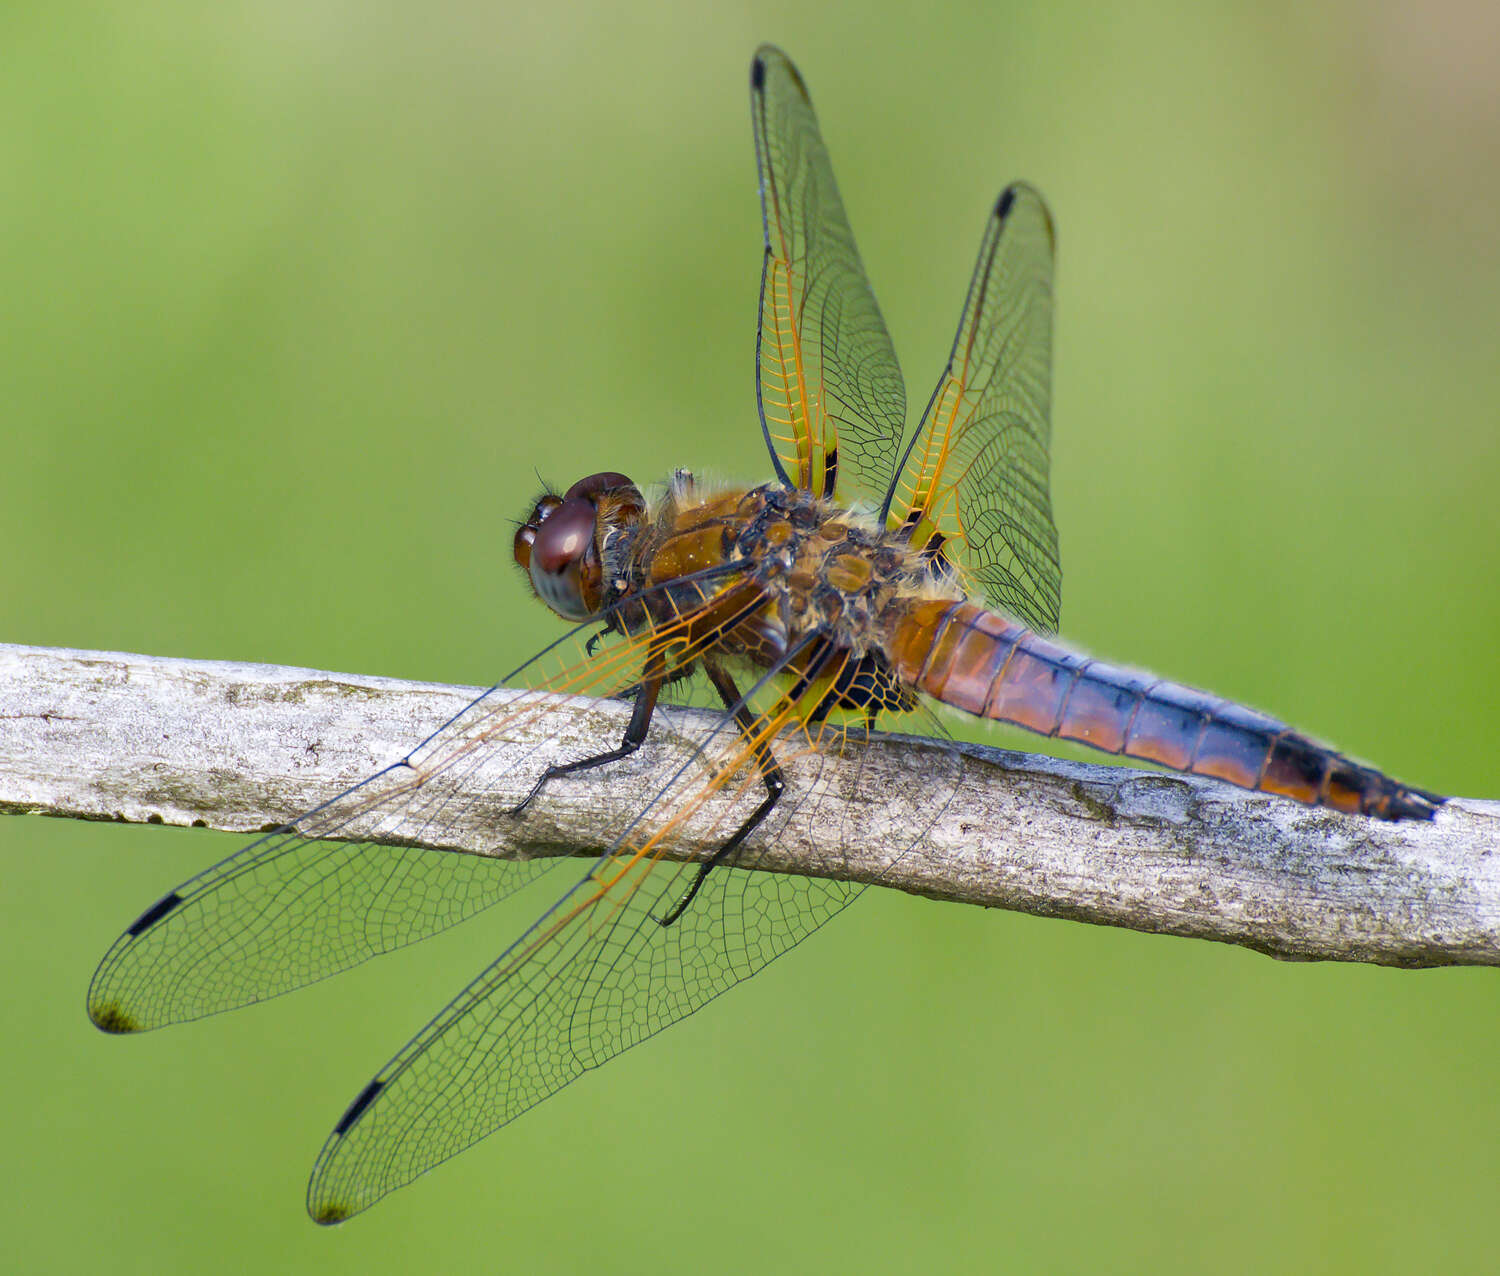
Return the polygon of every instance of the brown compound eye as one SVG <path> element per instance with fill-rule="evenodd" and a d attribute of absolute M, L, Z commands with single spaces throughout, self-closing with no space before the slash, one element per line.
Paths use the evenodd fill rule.
<path fill-rule="evenodd" d="M 589 498 L 571 497 L 552 504 L 537 526 L 528 525 L 517 531 L 515 557 L 527 571 L 537 596 L 563 618 L 575 621 L 587 620 L 598 608 L 601 571 L 595 550 L 596 507 Z"/>

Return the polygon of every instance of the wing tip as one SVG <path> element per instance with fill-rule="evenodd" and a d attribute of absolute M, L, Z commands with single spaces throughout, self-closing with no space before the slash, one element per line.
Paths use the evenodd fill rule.
<path fill-rule="evenodd" d="M 769 52 L 774 51 L 774 46 L 762 45 L 757 50 L 752 60 L 751 71 L 751 87 L 753 92 L 759 92 L 763 90 L 766 76 L 766 58 Z"/>
<path fill-rule="evenodd" d="M 309 1201 L 309 1215 L 315 1223 L 321 1226 L 331 1226 L 340 1224 L 357 1212 L 353 1207 L 337 1202 L 328 1202 L 319 1204 Z"/>
<path fill-rule="evenodd" d="M 1024 195 L 1039 213 L 1043 222 L 1051 248 L 1055 253 L 1056 241 L 1056 228 L 1049 206 L 1039 190 L 1026 181 L 1013 181 L 1003 189 L 994 206 L 993 217 L 1003 226 L 1011 214 L 1018 199 Z"/>
<path fill-rule="evenodd" d="M 751 92 L 758 94 L 764 93 L 769 71 L 774 67 L 784 72 L 800 95 L 810 103 L 810 96 L 805 82 L 798 68 L 789 56 L 778 45 L 764 41 L 756 50 L 751 63 Z"/>
<path fill-rule="evenodd" d="M 320 1154 L 308 1187 L 307 1210 L 313 1221 L 321 1226 L 337 1225 L 365 1209 L 383 1194 L 366 1195 L 364 1200 L 350 1199 L 330 1191 L 326 1180 L 330 1178 L 327 1168 L 328 1159 L 334 1155 L 348 1133 L 387 1085 L 386 1079 L 376 1077 L 367 1083 L 350 1103 L 336 1124 Z"/>
<path fill-rule="evenodd" d="M 127 1035 L 142 1031 L 143 1025 L 121 1007 L 118 1002 L 110 1002 L 89 1003 L 88 1014 L 90 1019 L 101 1031 L 113 1035 Z"/>

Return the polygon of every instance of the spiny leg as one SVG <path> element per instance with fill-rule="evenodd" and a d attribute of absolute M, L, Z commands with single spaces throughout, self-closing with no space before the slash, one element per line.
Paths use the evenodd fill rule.
<path fill-rule="evenodd" d="M 551 765 L 541 774 L 525 797 L 507 812 L 510 816 L 519 816 L 549 780 L 598 767 L 624 758 L 634 753 L 645 739 L 665 677 L 665 660 L 660 654 L 654 654 L 648 658 L 640 681 L 634 689 L 632 713 L 620 745 L 614 749 L 567 763 Z"/>
<path fill-rule="evenodd" d="M 770 813 L 786 789 L 784 773 L 767 744 L 755 738 L 756 716 L 744 701 L 730 675 L 716 663 L 705 659 L 704 667 L 712 684 L 726 707 L 732 710 L 737 726 L 751 745 L 759 772 L 768 794 L 731 837 L 700 865 L 692 883 L 684 895 L 665 916 L 654 919 L 665 928 L 679 919 L 699 892 L 710 870 L 723 862 Z"/>
<path fill-rule="evenodd" d="M 585 644 L 586 655 L 591 658 L 595 656 L 599 646 L 604 640 L 612 634 L 625 632 L 619 622 L 618 616 L 611 616 L 601 624 L 599 629 L 588 638 Z"/>

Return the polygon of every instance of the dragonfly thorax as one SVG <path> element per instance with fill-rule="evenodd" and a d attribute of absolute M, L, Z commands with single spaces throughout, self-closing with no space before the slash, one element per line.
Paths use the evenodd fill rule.
<path fill-rule="evenodd" d="M 676 482 L 630 538 L 630 576 L 645 605 L 638 620 L 657 625 L 670 623 L 685 595 L 679 584 L 692 580 L 693 605 L 731 617 L 712 646 L 720 657 L 733 656 L 761 669 L 784 668 L 793 678 L 819 668 L 858 670 L 862 687 L 887 690 L 885 647 L 895 614 L 916 598 L 961 597 L 952 584 L 934 577 L 926 560 L 897 532 L 887 531 L 874 519 L 807 492 L 775 484 L 706 491 L 689 483 Z M 838 707 L 861 707 L 857 702 L 840 695 Z M 627 617 L 626 628 L 639 627 Z"/>
<path fill-rule="evenodd" d="M 730 559 L 744 562 L 764 591 L 777 600 L 791 643 L 815 631 L 857 656 L 881 650 L 887 631 L 890 611 L 917 597 L 961 597 L 961 591 L 934 576 L 928 563 L 902 536 L 881 526 L 875 519 L 803 491 L 771 485 L 747 493 L 743 504 L 748 517 L 729 548 Z"/>

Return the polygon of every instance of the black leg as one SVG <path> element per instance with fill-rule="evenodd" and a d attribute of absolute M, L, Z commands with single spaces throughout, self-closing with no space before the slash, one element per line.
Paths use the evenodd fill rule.
<path fill-rule="evenodd" d="M 637 750 L 645 739 L 664 678 L 658 661 L 648 666 L 633 694 L 632 714 L 620 745 L 615 749 L 568 763 L 549 766 L 536 781 L 525 797 L 507 812 L 510 816 L 519 816 L 549 780 L 565 775 L 592 769 L 625 758 Z"/>
<path fill-rule="evenodd" d="M 733 709 L 736 722 L 745 738 L 751 740 L 757 766 L 767 790 L 767 796 L 729 839 L 701 864 L 689 889 L 664 917 L 654 919 L 663 927 L 673 924 L 682 916 L 701 888 L 710 870 L 723 862 L 768 815 L 785 791 L 785 776 L 765 741 L 754 742 L 755 716 L 741 701 L 740 693 L 728 673 L 712 662 L 704 661 L 704 667 L 714 687 L 726 706 Z"/>
<path fill-rule="evenodd" d="M 594 656 L 601 641 L 612 632 L 614 626 L 612 621 L 601 625 L 600 629 L 590 636 L 585 645 L 586 654 L 591 658 Z"/>

